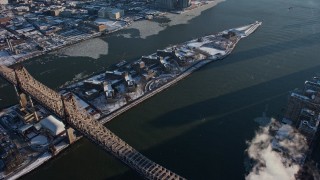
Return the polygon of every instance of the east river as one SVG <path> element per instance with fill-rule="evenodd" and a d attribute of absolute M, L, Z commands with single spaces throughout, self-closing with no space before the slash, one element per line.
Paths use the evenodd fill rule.
<path fill-rule="evenodd" d="M 320 0 L 227 0 L 214 7 L 204 11 L 198 16 L 191 17 L 185 24 L 169 23 L 161 24 L 159 33 L 145 32 L 131 28 L 106 37 L 72 47 L 73 55 L 69 57 L 52 54 L 29 60 L 24 63 L 27 69 L 39 80 L 50 87 L 57 88 L 67 81 L 107 69 L 110 65 L 125 59 L 129 61 L 148 54 L 172 44 L 180 43 L 194 38 L 251 23 L 257 20 L 264 23 L 255 33 L 240 41 L 233 53 L 222 61 L 212 63 L 199 70 L 169 89 L 155 96 L 111 121 L 106 126 L 119 136 L 152 160 L 189 179 L 244 179 L 245 175 L 244 159 L 247 146 L 246 141 L 251 140 L 259 126 L 254 120 L 265 112 L 269 116 L 277 118 L 286 104 L 289 91 L 303 86 L 305 80 L 320 74 Z M 55 158 L 23 178 L 24 179 L 140 179 L 136 173 L 86 139 L 82 139 Z M 12 87 L 1 81 L 0 86 L 0 108 L 16 103 L 16 98 Z M 76 56 L 77 52 L 91 57 Z"/>

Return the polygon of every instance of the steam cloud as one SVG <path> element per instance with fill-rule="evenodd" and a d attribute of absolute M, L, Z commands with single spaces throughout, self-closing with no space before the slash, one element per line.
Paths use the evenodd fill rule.
<path fill-rule="evenodd" d="M 250 173 L 246 176 L 246 180 L 273 180 L 277 179 L 282 180 L 293 180 L 301 167 L 300 163 L 301 164 L 305 159 L 304 155 L 307 150 L 308 146 L 305 137 L 298 132 L 289 125 L 284 125 L 279 123 L 272 119 L 270 123 L 265 127 L 260 128 L 251 142 L 246 142 L 249 146 L 247 150 L 246 150 L 250 159 L 253 160 L 254 164 Z"/>

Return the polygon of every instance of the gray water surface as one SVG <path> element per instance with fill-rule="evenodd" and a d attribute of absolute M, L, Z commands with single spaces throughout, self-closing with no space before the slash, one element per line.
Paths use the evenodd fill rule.
<path fill-rule="evenodd" d="M 103 70 L 122 59 L 133 60 L 141 56 L 152 53 L 157 49 L 205 35 L 257 21 L 263 21 L 263 25 L 253 34 L 239 43 L 232 54 L 222 61 L 212 63 L 196 72 L 176 85 L 150 99 L 113 120 L 107 126 L 115 133 L 152 160 L 189 179 L 244 179 L 245 175 L 244 161 L 246 145 L 246 141 L 251 139 L 259 125 L 253 120 L 260 116 L 268 105 L 267 114 L 276 118 L 286 104 L 288 91 L 298 87 L 302 87 L 305 80 L 319 74 L 320 62 L 319 56 L 320 44 L 320 0 L 227 0 L 195 17 L 186 24 L 171 26 L 157 34 L 144 39 L 139 37 L 139 30 L 129 29 L 119 33 L 131 34 L 130 39 L 116 34 L 103 38 L 108 44 L 108 54 L 96 59 L 85 57 L 58 57 L 54 55 L 48 55 L 25 62 L 27 69 L 38 79 L 50 87 L 56 88 L 76 77 L 80 77 Z M 87 140 L 83 139 L 77 143 L 53 160 L 23 178 L 29 179 L 140 179 L 134 172 Z M 1 80 L 0 93 L 0 107 L 16 103 L 12 86 L 4 86 Z"/>

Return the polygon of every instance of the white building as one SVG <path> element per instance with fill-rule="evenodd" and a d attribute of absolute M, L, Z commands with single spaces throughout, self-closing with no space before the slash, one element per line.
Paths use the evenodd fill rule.
<path fill-rule="evenodd" d="M 54 116 L 51 115 L 45 118 L 40 121 L 41 126 L 49 131 L 52 136 L 56 136 L 62 134 L 65 130 L 65 126 L 61 121 L 54 117 Z"/>
<path fill-rule="evenodd" d="M 8 0 L 0 0 L 0 4 L 8 4 Z"/>
<path fill-rule="evenodd" d="M 98 17 L 103 18 L 115 19 L 116 20 L 120 18 L 124 15 L 124 10 L 113 8 L 101 8 L 98 12 Z"/>
<path fill-rule="evenodd" d="M 107 98 L 113 98 L 114 96 L 114 89 L 112 87 L 110 82 L 109 84 L 106 80 L 106 82 L 104 82 L 103 87 L 103 89 Z"/>

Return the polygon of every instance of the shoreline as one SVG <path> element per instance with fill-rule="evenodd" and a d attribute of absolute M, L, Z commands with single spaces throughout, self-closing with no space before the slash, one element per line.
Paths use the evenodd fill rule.
<path fill-rule="evenodd" d="M 61 49 L 71 47 L 76 44 L 81 45 L 81 43 L 92 39 L 98 38 L 102 38 L 125 29 L 137 29 L 140 31 L 148 31 L 149 26 L 145 26 L 145 23 L 148 23 L 150 26 L 150 22 L 155 23 L 154 25 L 159 26 L 156 28 L 160 28 L 156 34 L 166 29 L 166 27 L 161 27 L 159 23 L 155 22 L 146 19 L 140 20 L 129 22 L 124 26 L 118 29 L 106 32 L 97 32 L 88 36 L 82 38 L 78 40 L 75 40 L 68 42 L 64 45 L 57 46 L 52 49 L 43 51 L 34 51 L 24 55 L 18 54 L 20 55 L 10 55 L 6 57 L 0 57 L 0 65 L 12 66 L 12 65 L 16 64 L 44 55 L 52 53 L 53 54 L 59 54 Z M 170 26 L 181 24 L 186 24 L 190 19 L 182 20 L 180 17 L 184 16 L 189 13 L 194 14 L 191 19 L 198 16 L 204 11 L 213 7 L 226 0 L 216 0 L 212 1 L 206 1 L 208 3 L 199 5 L 192 9 L 188 10 L 182 11 L 182 13 L 176 14 L 172 12 L 164 12 L 167 13 L 163 16 L 175 21 Z M 145 38 L 149 36 L 144 35 L 140 38 Z M 178 24 L 177 21 L 182 21 Z M 123 33 L 118 35 L 123 36 Z M 65 54 L 61 53 L 63 55 L 70 56 Z M 86 56 L 80 56 L 83 57 L 88 57 Z"/>

